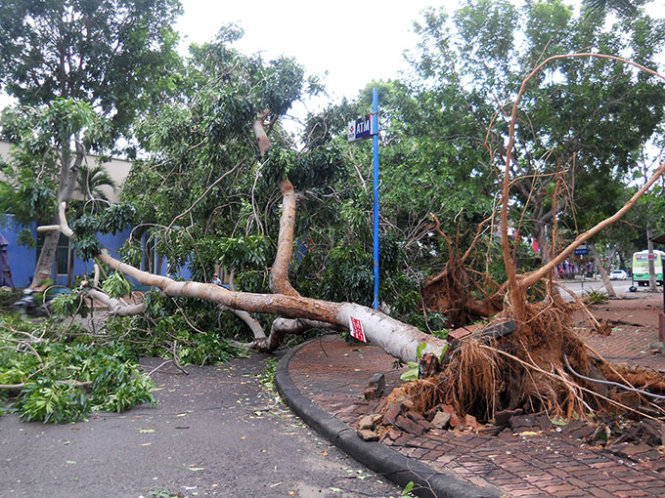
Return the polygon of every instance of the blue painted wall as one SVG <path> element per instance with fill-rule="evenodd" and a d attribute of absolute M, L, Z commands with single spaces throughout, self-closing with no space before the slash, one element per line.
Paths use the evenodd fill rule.
<path fill-rule="evenodd" d="M 8 250 L 10 266 L 14 283 L 17 288 L 23 288 L 30 285 L 38 255 L 36 249 L 23 246 L 18 244 L 18 235 L 25 228 L 15 222 L 12 215 L 0 215 L 0 231 L 9 242 Z M 106 248 L 113 257 L 119 258 L 118 250 L 129 237 L 131 230 L 130 226 L 114 235 L 108 234 L 98 234 L 98 238 L 102 246 Z M 73 272 L 74 278 L 85 275 L 92 276 L 93 272 L 93 261 L 85 261 L 75 255 L 73 263 Z M 192 277 L 189 267 L 184 267 L 171 276 L 178 279 L 188 280 Z M 58 275 L 55 284 L 67 286 L 67 275 Z M 164 261 L 156 273 L 166 275 L 167 263 Z M 32 223 L 28 228 L 32 234 L 33 238 L 36 238 L 36 223 Z"/>
<path fill-rule="evenodd" d="M 102 246 L 106 248 L 113 257 L 119 258 L 118 250 L 129 237 L 131 229 L 132 228 L 128 227 L 114 235 L 108 234 L 102 234 L 98 233 L 97 237 Z M 73 272 L 75 281 L 77 276 L 82 276 L 86 275 L 90 277 L 94 274 L 93 261 L 89 260 L 83 260 L 75 255 L 74 257 Z M 67 275 L 60 275 L 57 279 L 57 285 L 67 285 Z"/>
<path fill-rule="evenodd" d="M 18 240 L 18 235 L 25 228 L 16 223 L 12 215 L 4 215 L 0 217 L 0 231 L 9 242 L 8 249 L 9 262 L 14 284 L 18 288 L 27 287 L 30 283 L 30 278 L 32 277 L 36 261 L 36 249 L 19 245 Z M 28 228 L 34 237 L 36 236 L 36 223 L 32 223 Z"/>

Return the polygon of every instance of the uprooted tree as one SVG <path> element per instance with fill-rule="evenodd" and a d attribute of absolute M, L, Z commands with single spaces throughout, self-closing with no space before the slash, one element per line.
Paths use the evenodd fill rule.
<path fill-rule="evenodd" d="M 620 380 L 628 385 L 635 379 L 598 359 L 592 361 L 584 344 L 569 326 L 568 311 L 558 294 L 554 292 L 553 269 L 579 245 L 622 217 L 665 171 L 665 164 L 661 165 L 645 185 L 615 214 L 577 237 L 575 241 L 538 269 L 525 274 L 517 273 L 508 231 L 513 139 L 519 102 L 530 80 L 548 64 L 560 59 L 594 57 L 628 63 L 618 57 L 595 54 L 575 54 L 570 56 L 553 56 L 541 63 L 523 82 L 512 110 L 502 183 L 500 217 L 502 251 L 508 280 L 501 289 L 504 309 L 494 320 L 515 322 L 515 331 L 508 336 L 481 341 L 468 341 L 443 357 L 444 372 L 440 381 L 417 382 L 404 388 L 402 394 L 415 398 L 421 409 L 442 402 L 452 404 L 459 413 L 472 413 L 488 420 L 497 409 L 527 407 L 533 410 L 547 409 L 550 414 L 567 417 L 610 406 L 630 409 L 613 400 L 607 390 L 597 387 L 596 380 Z M 212 284 L 189 281 L 180 281 L 147 272 L 117 260 L 104 251 L 97 254 L 98 260 L 109 268 L 135 279 L 144 285 L 156 287 L 169 297 L 189 297 L 210 301 L 236 313 L 248 324 L 257 323 L 247 312 L 277 315 L 267 336 L 261 326 L 253 326 L 254 339 L 249 346 L 260 351 L 274 351 L 287 334 L 296 334 L 315 328 L 345 329 L 352 316 L 362 320 L 368 340 L 402 361 L 414 360 L 419 345 L 425 343 L 427 353 L 440 356 L 448 346 L 445 342 L 385 314 L 354 303 L 339 303 L 301 296 L 289 281 L 289 265 L 293 258 L 297 196 L 292 183 L 284 174 L 277 177 L 281 194 L 278 239 L 269 279 L 270 293 L 237 292 L 232 281 L 229 289 Z M 271 142 L 266 131 L 276 124 L 277 114 L 265 109 L 254 121 L 251 128 L 258 144 L 259 168 L 264 167 L 268 161 Z M 538 302 L 530 302 L 526 295 L 529 289 L 541 282 L 547 288 L 546 297 Z M 64 205 L 59 212 L 60 224 L 42 230 L 58 230 L 73 238 L 76 234 L 68 227 Z M 460 271 L 448 268 L 453 281 Z M 657 72 L 629 63 L 658 77 Z M 451 257 L 453 264 L 462 265 L 465 257 L 458 261 Z"/>
<path fill-rule="evenodd" d="M 461 312 L 448 318 L 453 323 L 482 315 L 493 321 L 514 321 L 516 331 L 490 343 L 470 341 L 444 355 L 445 373 L 435 382 L 411 384 L 416 396 L 428 403 L 448 402 L 461 412 L 489 418 L 497 408 L 519 406 L 546 407 L 556 414 L 578 413 L 608 403 L 593 383 L 572 378 L 565 362 L 583 376 L 624 379 L 601 364 L 597 373 L 583 345 L 566 324 L 567 312 L 553 290 L 552 269 L 579 244 L 623 215 L 663 169 L 611 218 L 582 233 L 561 252 L 550 244 L 546 265 L 519 275 L 516 260 L 519 242 L 509 242 L 508 226 L 538 214 L 508 215 L 517 204 L 526 214 L 531 202 L 550 208 L 554 227 L 562 212 L 557 207 L 563 191 L 577 179 L 562 167 L 579 156 L 574 148 L 566 158 L 564 144 L 537 144 L 541 154 L 546 145 L 556 145 L 558 159 L 548 171 L 549 185 L 526 187 L 518 183 L 521 176 L 532 178 L 551 163 L 529 162 L 529 149 L 515 162 L 515 125 L 518 119 L 516 103 L 503 129 L 493 121 L 489 103 L 453 84 L 438 92 L 413 96 L 400 84 L 386 84 L 394 103 L 385 119 L 389 141 L 398 144 L 389 151 L 394 183 L 413 181 L 414 191 L 388 194 L 395 215 L 385 220 L 382 261 L 386 314 L 358 304 L 370 296 L 371 268 L 359 229 L 367 220 L 363 205 L 371 194 L 360 167 L 365 151 L 345 149 L 334 138 L 354 109 L 330 109 L 328 119 L 309 120 L 305 148 L 298 152 L 277 119 L 284 115 L 303 87 L 303 70 L 289 58 L 265 63 L 258 57 L 244 57 L 226 46 L 238 34 L 231 30 L 220 33 L 220 43 L 193 47 L 182 98 L 139 123 L 137 136 L 150 159 L 136 162 L 123 194 L 130 201 L 97 216 L 82 216 L 72 221 L 73 231 L 68 228 L 66 206 L 61 204 L 56 229 L 76 239 L 77 250 L 100 261 L 104 269 L 120 272 L 172 299 L 179 307 L 183 298 L 213 303 L 252 330 L 250 346 L 263 351 L 275 350 L 288 334 L 319 328 L 347 329 L 350 315 L 363 321 L 368 339 L 402 361 L 414 360 L 422 343 L 437 357 L 449 344 L 396 317 L 407 306 L 426 316 L 432 313 L 418 304 L 419 290 L 390 268 L 405 265 L 417 282 L 421 268 L 404 262 L 403 248 L 428 254 L 430 261 L 445 257 L 435 241 L 437 228 L 450 258 L 442 272 L 428 281 L 432 286 L 445 282 L 432 295 L 439 312 Z M 455 257 L 460 245 L 471 247 L 475 242 L 500 253 L 505 276 L 497 284 L 470 265 L 471 252 Z M 444 122 L 456 142 L 450 145 L 423 135 L 411 142 L 403 128 L 419 112 Z M 138 306 L 127 306 L 87 281 L 82 289 L 90 296 L 106 302 L 114 315 L 141 313 L 156 320 L 154 293 Z M 124 262 L 103 251 L 93 236 L 99 231 L 110 231 L 131 221 L 136 226 L 123 252 Z M 478 223 L 497 211 L 491 200 L 499 185 L 500 220 L 489 217 L 486 230 L 459 230 L 455 241 L 448 234 L 462 218 Z M 227 275 L 228 289 L 206 283 L 214 270 Z M 165 259 L 174 278 L 153 274 L 153 263 Z M 415 215 L 400 210 L 415 194 L 419 209 Z M 454 119 L 437 110 L 444 97 L 454 99 L 449 107 Z M 181 266 L 192 268 L 192 278 L 184 282 L 176 276 Z M 461 150 L 471 161 L 446 169 Z M 491 168 L 498 155 L 506 158 L 503 172 Z M 453 131 L 477 137 L 462 145 Z M 530 291 L 543 286 L 546 297 L 534 300 Z M 391 240 L 391 232 L 405 236 L 403 247 Z M 427 190 L 439 175 L 436 195 L 428 196 Z M 501 229 L 500 248 L 493 241 L 498 225 Z M 581 74 L 584 68 L 567 66 L 568 73 Z M 478 174 L 477 164 L 490 165 L 484 175 Z M 481 57 L 469 39 L 470 56 Z M 495 77 L 505 65 L 493 64 Z M 436 227 L 436 219 L 446 220 L 445 228 Z M 468 26 L 468 33 L 481 33 L 472 26 Z M 620 72 L 619 81 L 631 76 Z M 459 120 L 460 129 L 449 125 Z M 464 119 L 473 110 L 473 120 Z"/>

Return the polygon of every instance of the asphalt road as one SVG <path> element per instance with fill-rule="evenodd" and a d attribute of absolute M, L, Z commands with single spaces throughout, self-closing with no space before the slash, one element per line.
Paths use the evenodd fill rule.
<path fill-rule="evenodd" d="M 22 422 L 13 414 L 0 416 L 0 497 L 105 497 L 131 497 L 176 496 L 265 497 L 375 497 L 400 496 L 401 489 L 365 468 L 316 435 L 259 383 L 268 356 L 254 355 L 221 366 L 187 367 L 188 376 L 172 368 L 159 370 L 153 374 L 158 390 L 154 394 L 158 401 L 157 407 L 141 406 L 121 414 L 95 414 L 87 421 L 74 424 L 56 425 Z M 149 369 L 158 365 L 162 360 L 151 359 L 144 362 Z"/>
<path fill-rule="evenodd" d="M 595 290 L 599 292 L 606 292 L 605 288 L 601 279 L 584 279 L 586 280 L 562 281 L 560 283 L 567 288 L 572 291 L 577 295 L 581 295 Z M 612 281 L 613 288 L 617 294 L 629 294 L 628 289 L 632 284 L 631 279 L 623 281 Z"/>

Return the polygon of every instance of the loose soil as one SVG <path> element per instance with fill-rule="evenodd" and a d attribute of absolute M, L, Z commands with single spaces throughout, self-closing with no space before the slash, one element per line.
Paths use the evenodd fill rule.
<path fill-rule="evenodd" d="M 623 384 L 630 382 L 636 387 L 660 394 L 660 398 L 643 398 L 636 392 L 596 383 L 586 383 L 600 394 L 626 405 L 625 409 L 593 397 L 564 411 L 549 401 L 536 405 L 532 400 L 525 404 L 520 402 L 526 389 L 544 378 L 536 371 L 527 375 L 531 383 L 508 384 L 506 393 L 514 393 L 517 403 L 490 411 L 497 401 L 489 398 L 485 408 L 478 410 L 471 402 L 484 401 L 476 392 L 494 392 L 496 379 L 491 362 L 496 360 L 488 355 L 486 360 L 478 361 L 486 354 L 477 341 L 462 338 L 462 355 L 456 357 L 452 374 L 445 363 L 443 372 L 425 375 L 423 379 L 398 387 L 373 408 L 383 416 L 372 428 L 365 418 L 366 438 L 375 438 L 392 445 L 401 439 L 404 433 L 418 437 L 432 430 L 446 428 L 495 436 L 503 431 L 514 432 L 533 430 L 565 434 L 575 432 L 573 438 L 583 444 L 604 447 L 622 454 L 629 454 L 637 444 L 641 459 L 662 462 L 665 429 L 662 424 L 665 388 L 665 360 L 662 343 L 658 342 L 658 315 L 662 310 L 663 294 L 642 291 L 591 306 L 587 309 L 604 326 L 599 328 L 588 312 L 578 311 L 572 317 L 573 327 L 565 330 L 566 336 L 550 338 L 546 333 L 539 335 L 551 351 L 564 351 L 574 365 L 592 362 L 593 378 L 602 378 Z M 588 410 L 595 412 L 597 416 L 584 423 L 570 421 Z M 546 318 L 537 328 L 545 332 L 549 322 Z M 468 331 L 455 331 L 450 335 L 463 337 Z M 561 344 L 552 347 L 547 343 L 558 339 Z M 582 361 L 573 362 L 573 354 L 581 357 Z M 598 358 L 604 358 L 614 365 L 609 366 Z M 546 394 L 542 392 L 533 396 L 542 399 Z M 466 398 L 460 401 L 456 389 Z M 526 421 L 537 421 L 532 428 Z M 472 358 L 465 363 L 464 355 Z M 476 391 L 465 388 L 474 385 Z M 540 344 L 528 345 L 536 349 Z M 638 416 L 631 408 L 639 410 Z M 425 356 L 420 368 L 426 363 Z M 561 430 L 562 425 L 570 430 Z"/>

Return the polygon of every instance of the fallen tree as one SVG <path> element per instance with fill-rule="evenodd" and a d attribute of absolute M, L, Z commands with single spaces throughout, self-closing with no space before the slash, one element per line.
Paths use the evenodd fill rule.
<path fill-rule="evenodd" d="M 617 392 L 608 390 L 604 381 L 620 379 L 626 390 L 635 389 L 630 380 L 649 378 L 641 384 L 662 393 L 662 384 L 653 380 L 653 375 L 633 374 L 629 378 L 599 356 L 591 353 L 570 325 L 570 309 L 554 290 L 553 276 L 555 268 L 580 245 L 605 228 L 619 220 L 665 172 L 665 163 L 661 164 L 646 183 L 613 215 L 581 234 L 546 264 L 531 273 L 517 274 L 509 242 L 508 225 L 512 155 L 518 105 L 528 83 L 546 64 L 563 58 L 597 57 L 630 64 L 664 80 L 661 75 L 644 67 L 614 56 L 581 53 L 568 56 L 554 56 L 543 61 L 523 82 L 512 109 L 503 180 L 501 210 L 501 242 L 507 277 L 504 310 L 494 320 L 494 324 L 509 320 L 515 330 L 506 335 L 476 335 L 455 343 L 443 362 L 442 372 L 394 391 L 383 408 L 388 408 L 392 403 L 407 400 L 414 410 L 424 414 L 437 406 L 450 405 L 459 416 L 470 414 L 484 420 L 492 419 L 497 411 L 521 408 L 530 412 L 546 411 L 552 417 L 569 418 L 602 410 L 639 413 L 640 406 L 649 406 L 649 411 L 665 416 L 665 410 L 652 404 L 648 398 L 641 396 L 636 406 L 627 406 L 620 401 Z M 526 291 L 539 282 L 544 282 L 548 292 L 542 302 L 528 302 Z"/>
<path fill-rule="evenodd" d="M 510 195 L 512 152 L 517 108 L 527 82 L 545 65 L 564 56 L 546 59 L 524 82 L 513 107 L 503 180 L 501 211 L 501 243 L 508 280 L 501 289 L 504 294 L 503 311 L 493 318 L 494 323 L 508 321 L 514 323 L 514 333 L 498 337 L 473 338 L 453 347 L 443 360 L 443 373 L 431 380 L 417 382 L 392 395 L 392 399 L 407 398 L 416 401 L 413 408 L 423 412 L 440 403 L 451 404 L 459 414 L 471 413 L 484 419 L 490 419 L 497 410 L 524 407 L 532 411 L 546 410 L 552 415 L 569 417 L 612 406 L 632 410 L 613 400 L 593 380 L 604 380 L 601 369 L 591 359 L 584 344 L 569 326 L 569 311 L 553 289 L 552 275 L 554 268 L 584 242 L 623 216 L 665 171 L 665 164 L 661 165 L 647 183 L 615 214 L 577 237 L 575 241 L 537 270 L 518 275 L 511 253 L 508 234 L 508 208 Z M 283 198 L 277 251 L 270 273 L 270 294 L 240 292 L 205 283 L 176 280 L 144 271 L 115 259 L 103 250 L 98 256 L 99 262 L 147 286 L 157 288 L 167 296 L 203 299 L 235 312 L 272 314 L 280 316 L 273 321 L 269 336 L 257 327 L 252 327 L 255 339 L 248 346 L 260 351 L 275 351 L 287 334 L 301 333 L 314 327 L 346 329 L 353 317 L 362 322 L 367 339 L 401 361 L 414 361 L 418 355 L 419 345 L 426 344 L 425 352 L 439 358 L 449 344 L 378 311 L 353 303 L 341 303 L 303 297 L 290 284 L 287 268 L 292 258 L 296 212 L 296 194 L 290 180 L 283 179 L 278 183 Z M 252 126 L 259 145 L 260 157 L 264 158 L 270 147 L 264 121 L 270 112 L 262 112 Z M 459 275 L 466 255 L 459 260 L 451 256 L 449 265 L 438 279 L 451 278 L 453 283 L 465 282 Z M 527 300 L 527 290 L 542 281 L 549 291 L 544 301 L 532 303 Z M 63 208 L 59 212 L 60 224 L 39 229 L 46 231 L 57 230 L 72 237 Z M 478 314 L 490 314 L 501 307 L 493 294 L 491 308 L 486 308 Z M 567 57 L 601 57 L 626 62 L 619 58 L 594 54 L 575 54 Z M 464 305 L 467 313 L 475 304 L 466 290 Z M 571 370 L 582 376 L 576 379 Z"/>
<path fill-rule="evenodd" d="M 283 197 L 283 203 L 276 257 L 271 269 L 270 280 L 272 294 L 262 294 L 239 292 L 212 284 L 190 281 L 182 282 L 144 271 L 113 258 L 104 250 L 98 256 L 98 260 L 110 268 L 138 281 L 142 285 L 157 288 L 168 297 L 188 297 L 206 300 L 233 311 L 274 314 L 283 318 L 274 319 L 269 336 L 256 326 L 252 327 L 255 340 L 246 345 L 258 351 L 270 352 L 275 350 L 287 334 L 297 334 L 316 328 L 348 329 L 352 317 L 362 322 L 366 338 L 393 356 L 403 361 L 410 361 L 415 358 L 419 344 L 427 343 L 427 352 L 440 355 L 446 345 L 445 341 L 424 333 L 415 327 L 396 320 L 379 311 L 353 303 L 337 303 L 302 297 L 291 285 L 288 279 L 288 266 L 292 257 L 296 208 L 296 195 L 290 180 L 281 180 L 280 187 Z M 263 158 L 270 147 L 270 142 L 264 128 L 264 121 L 269 112 L 262 112 L 252 126 Z M 39 227 L 40 232 L 58 231 L 71 238 L 76 236 L 66 220 L 65 207 L 63 203 L 58 212 L 59 224 Z M 99 289 L 91 289 L 91 296 L 105 301 L 116 315 L 125 315 L 141 312 L 141 308 L 136 306 L 127 307 L 103 297 Z M 250 317 L 241 313 L 241 318 L 247 321 Z"/>

